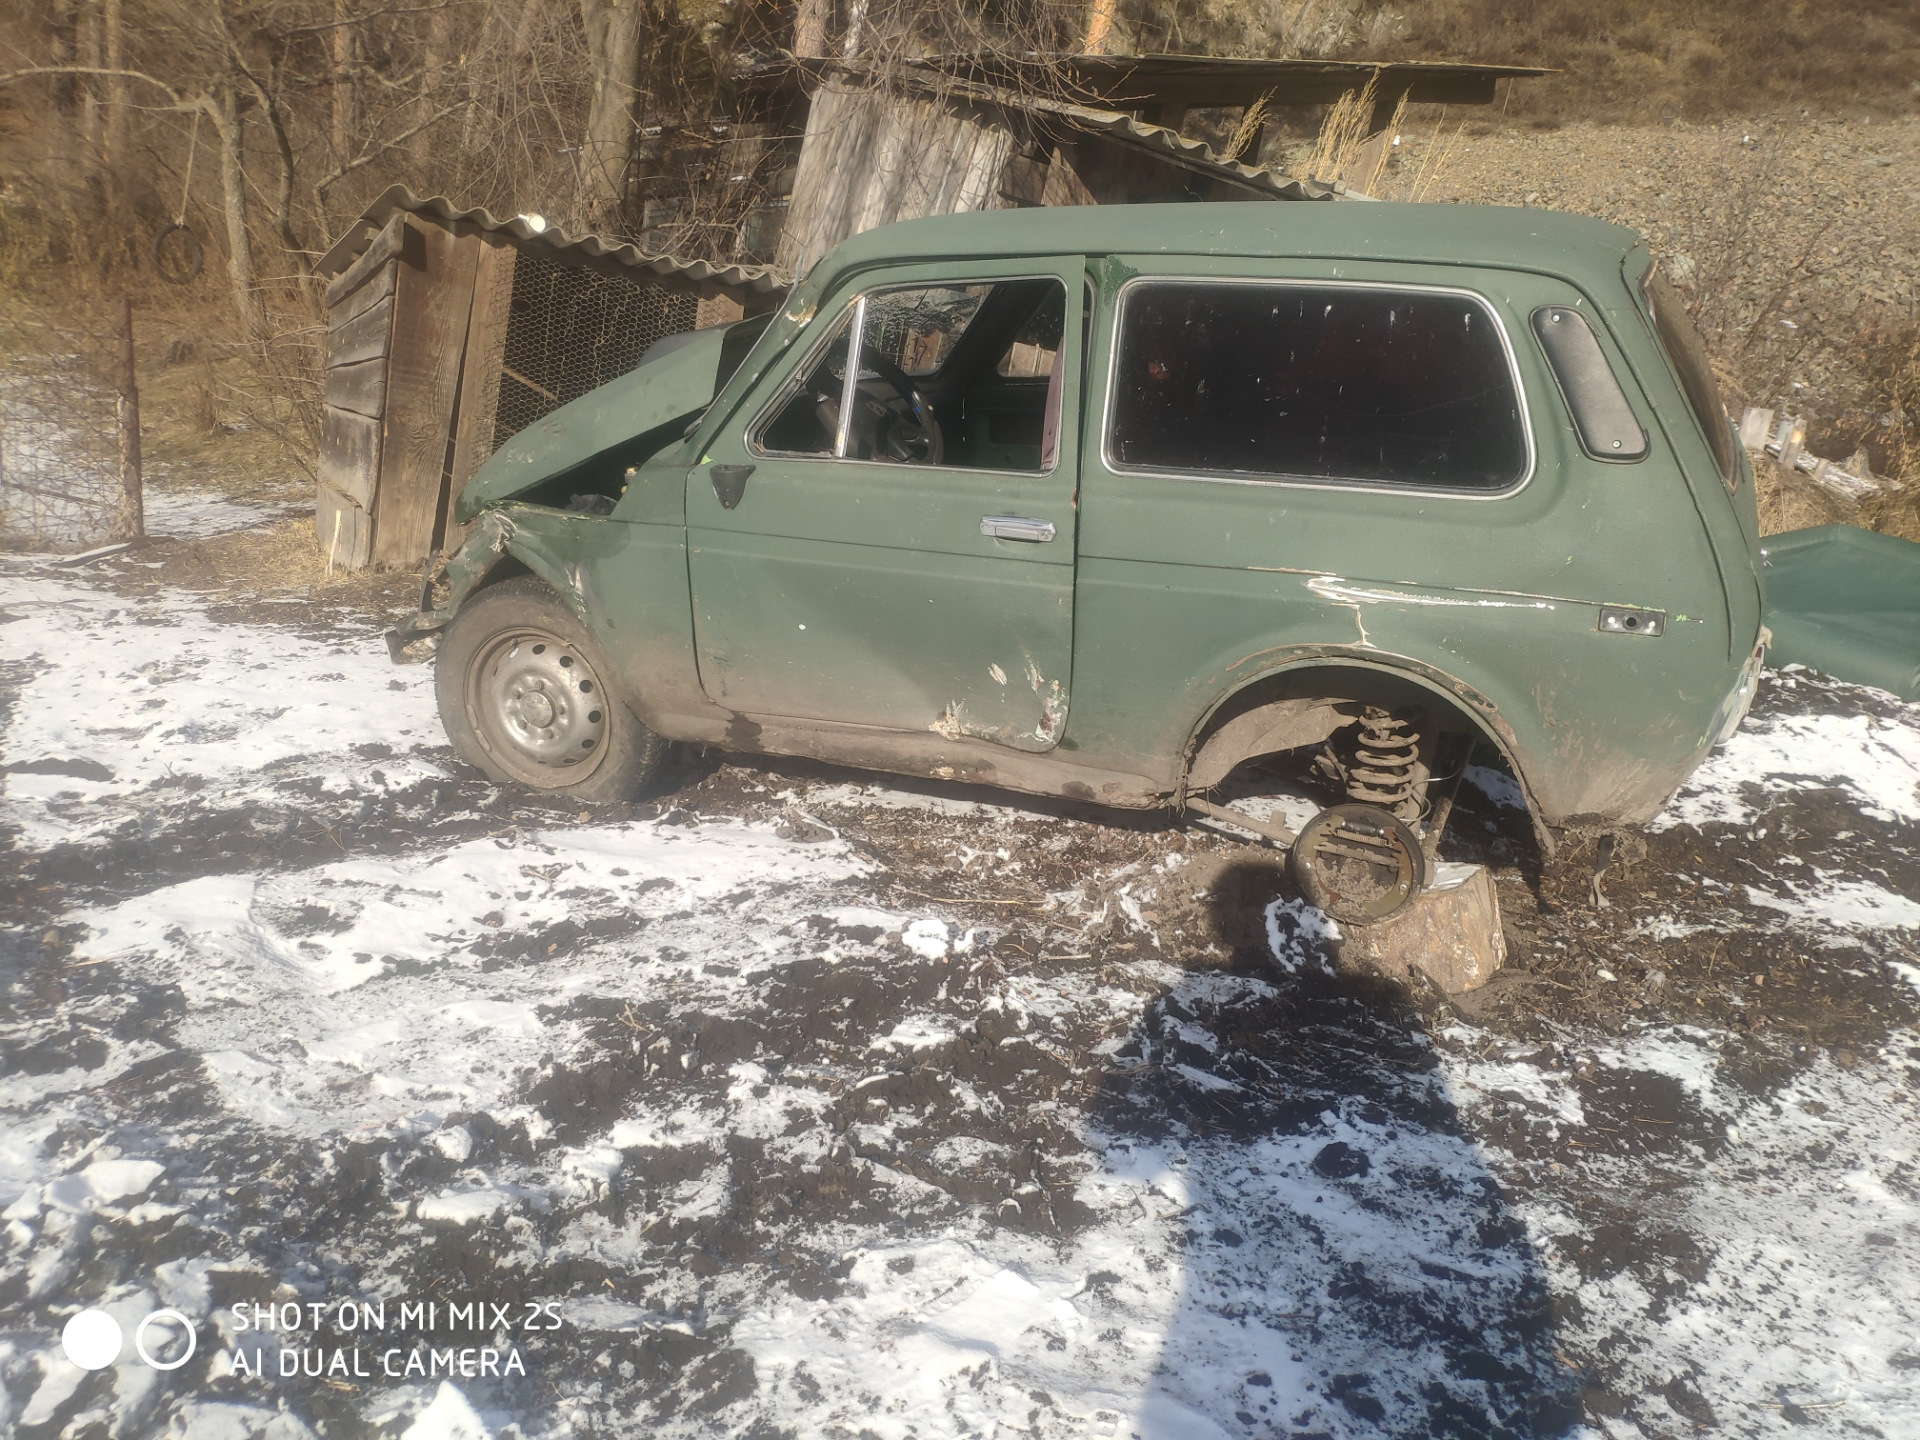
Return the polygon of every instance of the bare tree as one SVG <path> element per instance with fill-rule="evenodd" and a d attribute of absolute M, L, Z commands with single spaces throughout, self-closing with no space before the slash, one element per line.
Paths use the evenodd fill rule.
<path fill-rule="evenodd" d="M 583 0 L 582 10 L 587 48 L 591 60 L 593 88 L 580 166 L 583 208 L 597 220 L 612 218 L 625 197 L 628 160 L 634 131 L 634 109 L 638 86 L 643 18 L 639 0 Z"/>

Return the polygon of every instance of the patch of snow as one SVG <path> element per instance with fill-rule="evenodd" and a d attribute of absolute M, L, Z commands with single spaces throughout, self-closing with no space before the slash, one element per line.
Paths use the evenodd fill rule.
<path fill-rule="evenodd" d="M 85 1213 L 103 1205 L 111 1205 L 146 1192 L 164 1172 L 164 1166 L 154 1161 L 117 1159 L 94 1162 L 79 1172 L 54 1180 L 44 1188 L 44 1203 L 66 1210 Z"/>
<path fill-rule="evenodd" d="M 444 745 L 429 668 L 393 666 L 378 635 L 359 634 L 346 643 L 316 640 L 279 629 L 218 624 L 195 602 L 174 595 L 128 600 L 61 578 L 0 574 L 0 605 L 23 618 L 0 627 L 0 661 L 23 676 L 8 726 L 4 813 L 30 850 L 108 833 L 167 800 L 159 787 L 188 777 L 221 790 L 226 804 L 282 807 L 266 780 L 320 774 L 333 784 L 375 790 L 389 786 L 443 774 L 437 764 L 407 753 L 410 748 Z M 380 761 L 359 759 L 354 747 L 378 744 L 396 752 Z"/>
<path fill-rule="evenodd" d="M 418 1219 L 430 1222 L 447 1222 L 457 1225 L 468 1225 L 492 1219 L 503 1211 L 513 1207 L 517 1197 L 509 1191 L 492 1188 L 482 1188 L 464 1191 L 444 1191 L 439 1195 L 422 1200 L 417 1207 Z"/>
<path fill-rule="evenodd" d="M 957 1033 L 950 1024 L 932 1017 L 910 1017 L 897 1023 L 891 1032 L 872 1041 L 869 1048 L 913 1050 L 936 1048 L 953 1040 Z"/>
<path fill-rule="evenodd" d="M 1504 771 L 1476 765 L 1468 765 L 1464 772 L 1465 779 L 1490 800 L 1501 807 L 1524 811 L 1527 807 L 1523 794 L 1516 780 Z"/>
<path fill-rule="evenodd" d="M 930 918 L 913 921 L 902 934 L 902 943 L 913 953 L 927 960 L 946 959 L 954 929 L 949 922 Z"/>
<path fill-rule="evenodd" d="M 1907 720 L 1866 715 L 1788 714 L 1748 719 L 1738 732 L 1706 759 L 1649 829 L 1666 830 L 1678 825 L 1749 824 L 1756 814 L 1745 792 L 1750 786 L 1764 795 L 1840 789 L 1863 815 L 1883 821 L 1920 822 L 1920 724 Z"/>
<path fill-rule="evenodd" d="M 1297 973 L 1303 965 L 1312 964 L 1323 969 L 1327 967 L 1327 946 L 1342 937 L 1337 922 L 1304 900 L 1282 898 L 1269 903 L 1264 916 L 1269 949 L 1274 959 L 1287 973 Z"/>
<path fill-rule="evenodd" d="M 1790 887 L 1784 897 L 1750 884 L 1744 887 L 1750 904 L 1777 911 L 1803 923 L 1832 930 L 1920 929 L 1920 900 L 1899 895 L 1871 883 L 1820 874 L 1817 884 L 1801 888 Z"/>
<path fill-rule="evenodd" d="M 144 492 L 143 505 L 146 529 L 149 536 L 179 538 L 204 538 L 253 528 L 311 512 L 311 504 L 240 499 L 205 489 L 149 484 Z"/>
<path fill-rule="evenodd" d="M 401 1435 L 401 1440 L 490 1440 L 493 1434 L 457 1387 L 443 1380 L 433 1400 Z"/>

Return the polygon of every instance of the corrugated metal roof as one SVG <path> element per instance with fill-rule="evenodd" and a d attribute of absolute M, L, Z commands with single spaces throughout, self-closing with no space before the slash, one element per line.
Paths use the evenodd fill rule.
<path fill-rule="evenodd" d="M 1254 187 L 1270 190 L 1279 198 L 1297 200 L 1322 200 L 1348 196 L 1371 199 L 1340 186 L 1292 176 L 1268 167 L 1251 167 L 1220 156 L 1207 144 L 1166 127 L 1143 122 L 1125 113 L 1057 102 L 1030 102 L 1027 107 L 1058 113 L 1075 124 L 1105 134 L 1124 143 L 1161 153 L 1191 168 L 1219 173 Z"/>
<path fill-rule="evenodd" d="M 1272 104 L 1308 105 L 1329 103 L 1375 78 L 1378 93 L 1390 105 L 1404 92 L 1411 103 L 1486 104 L 1495 98 L 1497 81 L 1536 78 L 1561 72 L 1547 68 L 1429 61 L 1344 61 L 1167 54 L 1117 55 L 962 52 L 918 56 L 908 62 L 912 67 L 1031 94 L 1073 92 L 1073 98 L 1100 107 L 1133 107 L 1172 100 L 1186 105 L 1240 107 L 1272 92 Z M 745 84 L 762 88 L 804 88 L 830 72 L 873 73 L 858 60 L 786 57 L 758 65 L 739 78 Z"/>
<path fill-rule="evenodd" d="M 1057 63 L 1095 95 L 1109 104 L 1143 100 L 1175 100 L 1221 106 L 1245 105 L 1271 91 L 1276 104 L 1325 104 L 1375 78 L 1378 93 L 1391 103 L 1404 91 L 1410 103 L 1484 104 L 1493 101 L 1497 80 L 1536 78 L 1557 72 L 1544 68 L 1421 61 L 1384 62 L 1220 57 L 1176 54 L 1062 56 Z"/>
<path fill-rule="evenodd" d="M 331 247 L 315 266 L 318 273 L 327 277 L 345 270 L 366 248 L 394 214 L 403 212 L 423 216 L 445 224 L 464 223 L 489 233 L 505 233 L 523 244 L 545 247 L 561 258 L 572 257 L 579 261 L 608 261 L 709 297 L 721 293 L 766 294 L 786 287 L 791 279 L 772 267 L 740 265 L 717 266 L 706 261 L 646 253 L 630 243 L 609 241 L 597 235 L 574 236 L 525 214 L 502 220 L 482 208 L 460 210 L 446 197 L 421 198 L 404 185 L 396 184 L 379 196 Z"/>
<path fill-rule="evenodd" d="M 1251 167 L 1218 155 L 1208 144 L 1185 136 L 1172 129 L 1144 122 L 1128 114 L 945 76 L 920 82 L 926 89 L 1029 113 L 1053 115 L 1076 127 L 1100 133 L 1120 142 L 1159 153 L 1182 167 L 1213 174 L 1246 187 L 1270 192 L 1278 200 L 1329 200 L 1351 194 L 1353 198 L 1371 199 L 1337 186 L 1291 176 L 1268 167 Z"/>

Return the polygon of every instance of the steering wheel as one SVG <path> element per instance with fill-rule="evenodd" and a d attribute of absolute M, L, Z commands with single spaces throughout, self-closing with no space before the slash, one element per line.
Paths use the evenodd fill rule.
<path fill-rule="evenodd" d="M 871 369 L 895 395 L 896 403 L 885 407 L 885 417 L 874 416 L 873 436 L 875 453 L 903 463 L 940 464 L 944 451 L 944 436 L 929 399 L 894 361 L 871 346 L 862 345 L 860 359 L 862 369 Z"/>

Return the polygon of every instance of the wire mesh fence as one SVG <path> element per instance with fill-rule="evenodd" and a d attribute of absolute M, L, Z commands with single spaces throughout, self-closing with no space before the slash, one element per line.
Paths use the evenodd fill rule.
<path fill-rule="evenodd" d="M 122 402 L 117 386 L 122 342 L 104 312 L 95 323 L 55 320 L 18 302 L 0 309 L 0 549 L 70 551 L 128 537 L 127 492 L 122 479 L 118 409 Z"/>
<path fill-rule="evenodd" d="M 561 262 L 523 249 L 515 259 L 512 294 L 493 432 L 495 446 L 556 408 L 635 368 L 644 352 L 659 339 L 694 328 L 698 300 L 694 295 Z"/>

